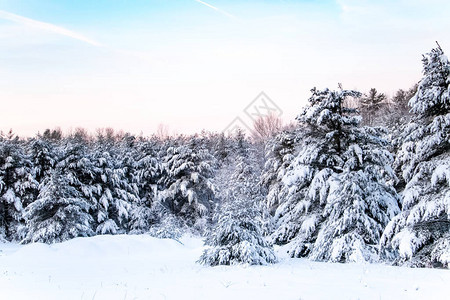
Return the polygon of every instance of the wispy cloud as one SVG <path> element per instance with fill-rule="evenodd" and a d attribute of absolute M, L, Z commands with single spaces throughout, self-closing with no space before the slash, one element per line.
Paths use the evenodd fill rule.
<path fill-rule="evenodd" d="M 5 11 L 0 10 L 0 19 L 3 19 L 34 28 L 49 31 L 61 35 L 85 42 L 94 46 L 98 47 L 103 46 L 98 42 L 88 38 L 83 35 L 73 31 L 66 29 L 65 28 L 48 23 L 31 19 L 29 18 L 18 15 Z"/>
<path fill-rule="evenodd" d="M 235 18 L 235 16 L 217 7 L 203 1 L 199 0 L 195 0 L 195 1 L 212 9 L 226 16 L 231 18 Z"/>

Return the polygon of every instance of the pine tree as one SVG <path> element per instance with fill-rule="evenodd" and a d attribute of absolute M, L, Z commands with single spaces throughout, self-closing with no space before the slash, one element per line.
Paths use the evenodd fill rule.
<path fill-rule="evenodd" d="M 58 160 L 54 145 L 49 140 L 44 138 L 39 135 L 28 142 L 27 148 L 33 168 L 34 177 L 38 183 L 42 183 L 45 178 L 49 176 L 57 161 Z"/>
<path fill-rule="evenodd" d="M 71 185 L 71 178 L 62 173 L 62 169 L 58 166 L 52 173 L 50 177 L 45 180 L 42 186 L 38 199 L 29 205 L 26 209 L 25 214 L 28 230 L 27 234 L 23 241 L 25 243 L 36 242 L 51 243 L 60 242 L 77 237 L 92 236 L 93 232 L 91 228 L 92 218 L 89 213 L 91 205 L 76 188 Z"/>
<path fill-rule="evenodd" d="M 423 57 L 424 76 L 418 86 L 417 92 L 409 103 L 411 110 L 415 115 L 415 119 L 407 126 L 402 135 L 403 142 L 397 153 L 395 164 L 396 168 L 401 171 L 405 186 L 402 196 L 402 212 L 391 221 L 386 228 L 381 241 L 382 255 L 398 264 L 423 267 L 438 266 L 449 266 L 450 258 L 450 213 L 450 105 L 450 63 L 439 46 Z"/>
<path fill-rule="evenodd" d="M 272 248 L 264 238 L 262 234 L 262 195 L 260 191 L 258 183 L 259 173 L 255 169 L 256 163 L 256 159 L 249 150 L 249 148 L 242 148 L 238 150 L 235 170 L 228 189 L 223 193 L 223 197 L 219 212 L 215 213 L 216 224 L 207 237 L 206 244 L 211 247 L 206 249 L 198 261 L 203 264 L 212 266 L 241 264 L 260 265 L 276 262 L 276 257 Z M 241 146 L 243 141 L 240 141 Z"/>
<path fill-rule="evenodd" d="M 128 232 L 130 229 L 130 217 L 133 206 L 138 205 L 139 201 L 138 189 L 134 180 L 135 165 L 132 153 L 132 149 L 127 149 L 125 145 L 121 145 L 122 150 L 106 149 L 95 153 L 94 163 L 95 167 L 95 182 L 93 191 L 95 207 L 93 216 L 96 223 L 96 232 L 99 234 L 115 234 Z"/>
<path fill-rule="evenodd" d="M 15 240 L 21 239 L 18 232 L 23 222 L 23 209 L 34 200 L 35 194 L 38 184 L 34 178 L 32 170 L 32 166 L 31 162 L 24 151 L 24 144 L 16 138 L 12 137 L 12 131 L 9 138 L 5 140 L 0 140 L 0 239 Z"/>
<path fill-rule="evenodd" d="M 84 140 L 70 138 L 60 145 L 59 154 L 59 158 L 57 163 L 55 169 L 59 168 L 63 174 L 67 177 L 71 185 L 77 189 L 83 196 L 91 200 L 96 189 L 94 185 L 95 171 L 95 167 L 93 163 L 92 153 L 85 142 Z"/>
<path fill-rule="evenodd" d="M 95 180 L 94 180 L 96 188 L 93 195 L 94 202 L 94 206 L 92 210 L 93 218 L 95 222 L 95 232 L 98 234 L 116 234 L 119 230 L 119 226 L 110 214 L 111 207 L 115 201 L 113 197 L 114 185 L 115 181 L 113 181 L 114 165 L 113 159 L 108 151 L 103 151 L 99 153 L 95 153 L 94 162 L 95 168 Z"/>
<path fill-rule="evenodd" d="M 438 47 L 431 50 L 431 52 L 424 56 L 422 61 L 424 70 L 423 69 L 424 76 L 420 82 L 416 94 L 410 101 L 411 110 L 421 118 L 428 117 L 442 116 L 447 114 L 450 108 L 449 75 L 450 73 L 449 60 L 439 45 Z"/>
<path fill-rule="evenodd" d="M 207 217 L 211 212 L 214 201 L 214 187 L 211 180 L 215 170 L 215 160 L 208 150 L 203 147 L 198 139 L 193 137 L 188 145 L 183 145 L 176 147 L 169 147 L 163 161 L 165 173 L 160 181 L 161 186 L 165 188 L 160 194 L 160 200 L 168 209 L 176 215 L 184 218 L 189 225 L 194 225 L 200 218 Z"/>
<path fill-rule="evenodd" d="M 214 155 L 220 166 L 221 167 L 224 165 L 229 165 L 233 162 L 231 162 L 232 152 L 232 138 L 228 136 L 228 137 L 223 133 L 219 134 L 221 135 L 216 136 L 212 136 L 214 143 L 213 151 Z"/>
<path fill-rule="evenodd" d="M 375 88 L 371 88 L 368 94 L 363 95 L 360 99 L 360 110 L 363 117 L 364 123 L 370 126 L 373 126 L 376 118 L 378 117 L 381 112 L 381 108 L 383 103 L 387 98 L 385 94 L 379 93 Z"/>
<path fill-rule="evenodd" d="M 399 212 L 398 205 L 398 197 L 392 185 L 385 182 L 387 178 L 395 178 L 390 166 L 393 158 L 387 150 L 382 148 L 387 144 L 380 137 L 380 133 L 371 128 L 362 128 L 354 131 L 354 138 L 342 156 L 345 162 L 342 173 L 333 174 L 329 179 L 329 193 L 327 202 L 322 213 L 323 221 L 312 251 L 310 257 L 315 260 L 322 260 L 339 262 L 354 261 L 377 261 L 378 246 L 382 233 L 387 223 Z"/>
<path fill-rule="evenodd" d="M 147 142 L 140 144 L 140 152 L 142 156 L 136 161 L 135 173 L 134 177 L 136 181 L 139 192 L 139 198 L 138 202 L 134 203 L 131 210 L 130 223 L 131 223 L 130 228 L 133 233 L 141 233 L 150 231 L 151 226 L 158 222 L 161 216 L 158 208 L 157 197 L 160 190 L 158 186 L 158 182 L 161 178 L 162 174 L 162 167 L 158 153 L 158 147 L 154 140 L 151 143 Z"/>
<path fill-rule="evenodd" d="M 386 149 L 387 143 L 381 137 L 382 131 L 368 127 L 359 128 L 360 118 L 354 115 L 356 111 L 343 105 L 347 97 L 360 97 L 358 92 L 345 90 L 331 91 L 327 89 L 322 91 L 313 89 L 309 107 L 305 108 L 298 118 L 302 131 L 300 150 L 297 156 L 291 163 L 282 179 L 284 187 L 282 193 L 283 201 L 275 213 L 275 219 L 278 226 L 272 237 L 275 242 L 280 244 L 289 243 L 291 257 L 307 256 L 315 260 L 338 261 L 342 262 L 349 261 L 372 260 L 384 226 L 398 211 L 396 191 L 385 181 L 395 178 L 390 166 L 392 157 Z"/>
<path fill-rule="evenodd" d="M 358 97 L 359 93 L 352 91 L 339 91 L 335 92 L 327 90 L 321 91 L 313 89 L 309 107 L 305 108 L 298 118 L 300 125 L 297 140 L 301 141 L 298 154 L 292 161 L 285 174 L 281 179 L 282 188 L 279 195 L 281 203 L 275 213 L 276 229 L 272 235 L 273 241 L 278 244 L 290 244 L 290 255 L 294 257 L 306 256 L 310 254 L 318 234 L 319 224 L 323 221 L 322 212 L 327 200 L 329 189 L 329 178 L 335 173 L 341 173 L 343 162 L 341 157 L 344 134 L 349 130 L 342 130 L 348 127 L 353 127 L 358 123 L 358 119 L 351 117 L 343 118 L 343 113 L 347 114 L 355 112 L 342 106 L 346 97 Z"/>
<path fill-rule="evenodd" d="M 136 220 L 132 220 L 132 215 L 133 207 L 141 206 L 141 203 L 139 187 L 139 182 L 137 176 L 137 165 L 138 167 L 137 158 L 138 154 L 136 148 L 136 142 L 133 137 L 132 142 L 129 141 L 122 145 L 121 149 L 117 153 L 115 168 L 115 177 L 121 179 L 116 181 L 117 186 L 115 190 L 117 196 L 115 204 L 116 210 L 118 214 L 123 216 L 123 219 L 120 221 L 125 231 L 128 232 L 132 229 L 133 224 Z"/>
<path fill-rule="evenodd" d="M 400 129 L 410 122 L 412 115 L 409 108 L 408 103 L 411 98 L 416 94 L 418 86 L 417 83 L 407 90 L 400 89 L 396 92 L 392 98 L 392 109 L 388 116 L 390 120 L 389 123 L 389 128 L 394 131 Z"/>
<path fill-rule="evenodd" d="M 288 168 L 295 156 L 296 150 L 295 131 L 284 130 L 270 140 L 269 140 L 266 146 L 266 161 L 264 167 L 264 172 L 262 173 L 261 180 L 262 185 L 267 189 L 266 204 L 270 212 L 273 214 L 281 203 L 280 197 L 282 197 L 283 190 L 283 186 L 281 179 L 285 174 Z"/>

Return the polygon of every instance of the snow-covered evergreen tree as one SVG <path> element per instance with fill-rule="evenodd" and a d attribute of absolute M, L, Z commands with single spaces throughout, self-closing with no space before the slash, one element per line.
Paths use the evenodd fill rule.
<path fill-rule="evenodd" d="M 132 208 L 139 205 L 139 193 L 135 177 L 136 170 L 135 153 L 134 149 L 130 143 L 132 137 L 127 137 L 118 145 L 107 145 L 94 151 L 93 163 L 95 167 L 93 187 L 93 201 L 95 204 L 93 211 L 93 215 L 96 225 L 95 233 L 102 234 L 111 234 L 124 233 L 131 230 L 131 223 L 130 223 Z"/>
<path fill-rule="evenodd" d="M 403 130 L 404 126 L 410 122 L 413 114 L 410 111 L 408 104 L 409 100 L 414 96 L 417 91 L 418 84 L 414 84 L 413 86 L 406 90 L 401 89 L 397 90 L 391 99 L 390 109 L 388 113 L 385 113 L 385 117 L 387 121 L 385 126 L 389 128 L 392 138 L 393 147 L 397 147 L 396 139 L 400 134 Z M 394 153 L 397 151 L 395 149 Z"/>
<path fill-rule="evenodd" d="M 29 205 L 25 211 L 25 217 L 28 229 L 27 234 L 23 241 L 24 243 L 37 242 L 51 243 L 60 242 L 73 238 L 83 236 L 90 236 L 94 234 L 91 228 L 92 218 L 89 213 L 92 204 L 88 202 L 78 190 L 71 184 L 72 180 L 70 177 L 62 173 L 61 167 L 57 167 L 52 173 L 50 177 L 43 182 L 38 199 Z"/>
<path fill-rule="evenodd" d="M 439 46 L 423 57 L 424 76 L 419 84 L 417 92 L 410 101 L 411 111 L 415 114 L 415 118 L 405 129 L 402 135 L 403 143 L 397 153 L 395 165 L 401 173 L 405 186 L 402 196 L 402 212 L 391 221 L 386 228 L 381 242 L 382 254 L 396 263 L 414 266 L 449 266 L 450 258 L 450 112 L 450 63 Z"/>
<path fill-rule="evenodd" d="M 189 227 L 187 227 L 186 223 L 181 217 L 177 216 L 170 211 L 160 203 L 157 202 L 151 209 L 151 218 L 154 218 L 155 223 L 151 225 L 148 231 L 149 235 L 159 238 L 168 238 L 177 240 L 184 234 L 191 231 Z"/>
<path fill-rule="evenodd" d="M 134 178 L 136 182 L 139 193 L 139 197 L 138 202 L 133 203 L 130 219 L 130 228 L 133 233 L 140 233 L 149 231 L 151 226 L 155 223 L 159 221 L 160 213 L 158 207 L 157 197 L 159 192 L 158 183 L 162 175 L 162 167 L 158 153 L 158 146 L 153 142 L 144 142 L 146 143 L 141 143 L 140 148 L 141 157 L 136 161 L 135 174 Z"/>
<path fill-rule="evenodd" d="M 421 117 L 432 117 L 445 115 L 449 112 L 450 108 L 449 76 L 450 72 L 450 66 L 448 58 L 439 45 L 437 48 L 433 49 L 423 57 L 423 70 L 424 76 L 420 82 L 415 96 L 410 101 L 411 111 Z"/>
<path fill-rule="evenodd" d="M 36 190 L 38 185 L 33 175 L 31 162 L 24 151 L 24 144 L 16 138 L 14 139 L 10 139 L 0 140 L 0 239 L 15 240 L 20 239 L 18 232 L 23 221 L 23 209 L 34 200 Z"/>
<path fill-rule="evenodd" d="M 280 198 L 283 194 L 283 185 L 281 180 L 290 164 L 295 156 L 296 149 L 295 132 L 293 131 L 286 130 L 281 132 L 267 142 L 266 149 L 266 162 L 264 166 L 264 170 L 261 177 L 261 183 L 267 190 L 266 203 L 267 207 L 271 213 L 274 213 L 282 201 Z"/>
<path fill-rule="evenodd" d="M 215 214 L 216 224 L 209 234 L 206 240 L 206 244 L 210 247 L 204 251 L 199 260 L 200 263 L 211 266 L 220 265 L 248 264 L 253 265 L 260 265 L 276 262 L 276 257 L 271 246 L 264 238 L 262 234 L 262 197 L 258 182 L 259 178 L 259 171 L 254 169 L 257 166 L 256 159 L 249 148 L 242 148 L 238 150 L 238 156 L 234 173 L 231 178 L 229 187 L 226 192 L 222 193 L 222 201 L 220 206 L 220 210 Z"/>
<path fill-rule="evenodd" d="M 221 167 L 225 165 L 231 165 L 232 163 L 232 145 L 233 141 L 231 136 L 227 136 L 223 133 L 220 134 L 215 136 L 212 136 L 214 143 L 213 149 L 214 157 L 215 155 L 217 162 L 218 160 L 219 167 Z"/>
<path fill-rule="evenodd" d="M 354 131 L 354 138 L 342 156 L 344 160 L 343 172 L 333 174 L 328 181 L 329 189 L 327 202 L 322 213 L 323 221 L 320 225 L 320 230 L 311 253 L 310 258 L 317 260 L 322 260 L 339 262 L 352 261 L 372 261 L 377 260 L 378 246 L 382 233 L 387 223 L 399 212 L 398 203 L 398 197 L 393 187 L 385 182 L 387 178 L 395 178 L 390 166 L 392 162 L 392 157 L 388 151 L 384 149 L 385 143 L 380 137 L 380 133 L 371 128 L 362 128 Z"/>
<path fill-rule="evenodd" d="M 182 216 L 190 225 L 194 225 L 200 218 L 208 216 L 211 212 L 211 209 L 214 202 L 214 187 L 211 180 L 215 169 L 215 160 L 208 150 L 204 148 L 196 137 L 192 137 L 189 144 L 176 147 L 169 147 L 163 161 L 165 172 L 160 182 L 161 185 L 164 189 L 159 196 L 162 203 L 177 216 Z"/>
<path fill-rule="evenodd" d="M 60 169 L 62 173 L 66 176 L 72 186 L 76 188 L 84 197 L 91 199 L 95 191 L 96 187 L 94 187 L 95 170 L 95 166 L 93 163 L 92 153 L 84 141 L 70 138 L 60 145 L 59 154 L 59 159 L 54 169 Z"/>
<path fill-rule="evenodd" d="M 95 166 L 95 173 L 94 186 L 92 198 L 94 203 L 93 212 L 93 217 L 95 221 L 95 232 L 99 234 L 115 234 L 119 232 L 122 232 L 120 226 L 123 219 L 128 217 L 128 203 L 123 203 L 123 199 L 117 199 L 116 189 L 120 185 L 120 181 L 123 180 L 121 172 L 116 172 L 115 167 L 115 162 L 108 151 L 104 151 L 99 153 L 95 153 L 95 157 L 92 162 Z"/>
<path fill-rule="evenodd" d="M 390 166 L 392 158 L 386 148 L 386 142 L 382 139 L 380 130 L 368 127 L 358 128 L 360 120 L 359 116 L 354 116 L 355 110 L 345 107 L 344 102 L 347 97 L 360 97 L 358 92 L 345 90 L 331 91 L 327 89 L 322 91 L 313 89 L 309 107 L 305 108 L 299 117 L 302 135 L 297 139 L 302 141 L 298 155 L 291 163 L 282 179 L 284 187 L 281 193 L 283 201 L 275 213 L 277 228 L 272 236 L 275 243 L 289 243 L 291 257 L 306 256 L 316 260 L 337 261 L 363 261 L 373 259 L 384 226 L 398 211 L 396 191 L 385 181 L 395 177 Z"/>
<path fill-rule="evenodd" d="M 39 135 L 28 142 L 27 148 L 30 159 L 32 164 L 34 177 L 38 183 L 43 182 L 46 177 L 49 177 L 58 159 L 55 145 L 49 140 Z"/>
<path fill-rule="evenodd" d="M 116 190 L 118 201 L 115 202 L 116 210 L 124 212 L 127 211 L 127 215 L 123 214 L 123 220 L 121 221 L 122 225 L 126 232 L 132 231 L 133 223 L 136 224 L 136 220 L 132 220 L 133 217 L 132 212 L 134 207 L 141 206 L 141 203 L 139 187 L 139 183 L 137 175 L 137 167 L 138 165 L 137 160 L 138 154 L 135 147 L 136 143 L 134 136 L 134 138 L 123 141 L 120 150 L 116 153 L 115 166 L 115 171 L 116 177 L 121 179 L 116 181 L 117 186 Z"/>
<path fill-rule="evenodd" d="M 379 93 L 375 88 L 371 88 L 369 92 L 361 96 L 359 100 L 360 103 L 359 108 L 361 115 L 362 115 L 364 124 L 369 126 L 373 126 L 376 121 L 381 118 L 384 113 L 385 115 L 387 111 L 386 107 L 386 102 L 387 96 L 383 93 Z"/>

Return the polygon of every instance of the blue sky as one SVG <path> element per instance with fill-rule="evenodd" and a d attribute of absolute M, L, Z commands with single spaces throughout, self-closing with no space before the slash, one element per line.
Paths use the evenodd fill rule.
<path fill-rule="evenodd" d="M 292 120 L 306 102 L 312 86 L 336 88 L 339 81 L 346 87 L 366 91 L 373 86 L 389 94 L 400 88 L 407 88 L 421 78 L 421 54 L 431 49 L 437 39 L 445 50 L 450 48 L 450 4 L 444 0 L 380 1 L 280 1 L 166 1 L 162 0 L 134 1 L 115 0 L 87 1 L 21 1 L 0 0 L 0 96 L 4 104 L 0 114 L 0 130 L 12 129 L 22 135 L 31 135 L 48 127 L 60 126 L 65 129 L 81 126 L 90 129 L 110 126 L 135 133 L 152 134 L 161 123 L 168 124 L 173 132 L 189 133 L 206 129 L 220 131 L 244 109 L 260 91 L 264 91 L 283 109 L 286 120 Z"/>

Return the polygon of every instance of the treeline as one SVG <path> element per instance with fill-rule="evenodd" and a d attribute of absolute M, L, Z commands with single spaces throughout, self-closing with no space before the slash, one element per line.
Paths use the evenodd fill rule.
<path fill-rule="evenodd" d="M 25 140 L 11 136 L 0 139 L 0 217 L 1 227 L 0 235 L 3 239 L 26 242 L 57 242 L 80 236 L 90 236 L 96 234 L 138 233 L 147 232 L 156 225 L 162 223 L 167 214 L 172 214 L 189 226 L 204 230 L 198 223 L 200 219 L 208 217 L 213 208 L 215 201 L 212 177 L 219 164 L 218 157 L 226 143 L 233 144 L 234 138 L 227 139 L 222 135 L 203 135 L 162 139 L 156 138 L 137 138 L 131 135 L 90 138 L 82 131 L 65 137 L 56 130 Z M 168 228 L 163 234 L 173 234 Z"/>
<path fill-rule="evenodd" d="M 0 239 L 25 243 L 34 242 L 55 243 L 76 237 L 100 234 L 147 233 L 160 237 L 177 237 L 188 230 L 205 236 L 209 247 L 199 261 L 209 265 L 242 263 L 260 264 L 276 262 L 271 244 L 287 245 L 291 257 L 305 257 L 315 260 L 340 262 L 357 261 L 386 261 L 394 264 L 425 267 L 448 267 L 450 259 L 450 96 L 449 83 L 450 65 L 441 48 L 437 47 L 423 57 L 424 78 L 408 91 L 399 90 L 391 100 L 374 89 L 365 94 L 350 90 L 313 90 L 308 105 L 300 112 L 295 125 L 282 128 L 279 121 L 269 116 L 258 121 L 252 138 L 248 138 L 241 132 L 228 136 L 218 133 L 203 133 L 191 136 L 154 136 L 146 138 L 100 129 L 94 137 L 81 128 L 66 136 L 59 130 L 48 130 L 30 139 L 20 139 L 11 132 L 0 137 Z"/>

